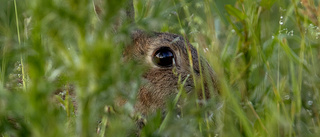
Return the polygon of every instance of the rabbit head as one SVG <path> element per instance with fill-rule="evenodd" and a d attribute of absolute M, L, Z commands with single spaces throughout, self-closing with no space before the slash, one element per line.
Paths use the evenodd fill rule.
<path fill-rule="evenodd" d="M 147 66 L 147 70 L 143 75 L 144 83 L 140 88 L 138 93 L 137 102 L 135 106 L 136 111 L 146 114 L 150 112 L 153 112 L 158 109 L 163 109 L 168 98 L 171 98 L 177 95 L 179 86 L 179 76 L 181 77 L 181 81 L 186 80 L 185 84 L 183 86 L 184 90 L 189 94 L 193 91 L 198 92 L 199 98 L 210 97 L 209 91 L 210 87 L 217 89 L 213 71 L 207 62 L 207 61 L 197 54 L 197 50 L 184 38 L 176 34 L 152 32 L 148 33 L 140 30 L 137 30 L 132 33 L 132 44 L 126 47 L 124 54 L 125 58 L 135 60 Z M 195 91 L 195 84 L 201 80 L 200 75 L 200 68 L 204 76 L 204 96 L 200 90 Z M 188 51 L 190 54 L 192 59 L 189 59 Z"/>

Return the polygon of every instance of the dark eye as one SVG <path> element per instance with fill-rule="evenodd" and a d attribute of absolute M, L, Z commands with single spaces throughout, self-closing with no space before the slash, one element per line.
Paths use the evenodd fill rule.
<path fill-rule="evenodd" d="M 152 59 L 155 64 L 161 67 L 171 67 L 173 65 L 174 55 L 174 54 L 170 48 L 166 47 L 162 47 L 160 48 L 154 52 L 153 57 Z"/>

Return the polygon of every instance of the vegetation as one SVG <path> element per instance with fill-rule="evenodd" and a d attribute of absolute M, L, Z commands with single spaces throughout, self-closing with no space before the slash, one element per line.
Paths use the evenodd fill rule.
<path fill-rule="evenodd" d="M 108 0 L 100 7 L 106 11 L 99 19 L 94 10 L 93 1 L 85 0 L 80 1 L 72 0 L 0 0 L 0 137 L 19 136 L 135 136 L 137 132 L 136 121 L 141 120 L 147 123 L 140 132 L 141 136 L 312 136 L 320 136 L 320 41 L 319 17 L 320 11 L 320 2 L 311 0 L 191 0 L 171 0 L 167 1 L 151 0 L 134 0 L 136 24 L 123 23 L 117 27 L 117 19 L 125 9 L 126 0 Z M 147 117 L 135 114 L 133 108 L 144 68 L 140 68 L 133 62 L 124 62 L 122 56 L 123 48 L 130 40 L 129 31 L 138 28 L 143 30 L 175 33 L 187 37 L 190 41 L 208 61 L 216 73 L 219 82 L 220 94 L 199 105 L 198 99 L 182 95 L 180 99 L 188 102 L 183 106 L 179 106 L 180 113 L 172 103 L 168 102 L 168 113 L 164 114 L 160 111 Z M 123 106 L 115 106 L 115 100 L 120 97 L 129 101 Z M 116 25 L 117 32 L 113 31 Z M 72 97 L 75 91 L 76 98 Z"/>

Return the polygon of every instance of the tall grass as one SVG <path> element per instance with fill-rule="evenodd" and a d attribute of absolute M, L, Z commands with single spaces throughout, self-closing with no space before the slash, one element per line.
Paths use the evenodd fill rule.
<path fill-rule="evenodd" d="M 310 0 L 226 0 L 222 1 L 204 0 L 172 0 L 168 1 L 146 0 L 134 0 L 136 24 L 123 23 L 117 26 L 119 17 L 125 9 L 126 0 L 108 0 L 100 7 L 106 11 L 99 19 L 94 11 L 93 1 L 57 0 L 29 0 L 25 1 L 1 0 L 0 5 L 0 69 L 0 136 L 124 136 L 134 136 L 137 132 L 137 121 L 143 121 L 147 124 L 140 131 L 141 136 L 316 136 L 320 135 L 319 115 L 320 65 L 320 33 L 318 17 L 320 13 L 319 2 Z M 187 38 L 209 62 L 216 74 L 221 92 L 199 106 L 197 98 L 186 95 L 181 88 L 177 98 L 168 101 L 168 113 L 164 114 L 160 111 L 145 117 L 134 113 L 133 108 L 136 98 L 144 68 L 131 61 L 127 62 L 122 59 L 123 48 L 130 40 L 129 32 L 136 28 L 151 31 L 169 32 L 179 34 Z M 120 98 L 127 99 L 127 104 L 118 107 L 114 102 Z M 186 104 L 179 107 L 180 113 L 176 111 L 178 99 Z M 183 84 L 183 78 L 179 81 Z M 113 30 L 117 27 L 117 32 Z"/>

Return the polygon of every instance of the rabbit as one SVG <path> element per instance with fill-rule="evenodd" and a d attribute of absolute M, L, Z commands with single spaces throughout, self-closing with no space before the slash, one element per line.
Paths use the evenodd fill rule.
<path fill-rule="evenodd" d="M 167 99 L 171 98 L 177 95 L 179 86 L 179 74 L 182 80 L 187 80 L 183 87 L 187 94 L 194 91 L 199 95 L 199 99 L 208 99 L 211 95 L 208 89 L 213 89 L 218 92 L 217 83 L 214 72 L 208 63 L 203 57 L 198 55 L 197 50 L 183 37 L 179 35 L 170 33 L 150 32 L 143 31 L 138 29 L 131 32 L 131 43 L 124 49 L 124 56 L 125 60 L 134 60 L 140 63 L 136 65 L 144 65 L 148 68 L 142 76 L 144 82 L 139 89 L 137 97 L 137 101 L 134 107 L 135 111 L 145 115 L 152 113 L 159 109 L 165 109 Z M 126 13 L 127 19 L 134 24 L 134 14 L 133 1 L 130 0 L 126 8 Z M 200 71 L 201 71 L 204 77 L 204 96 L 202 93 L 202 89 L 195 91 L 195 84 L 201 82 Z M 102 13 L 102 9 L 96 4 L 95 9 L 98 16 Z M 121 18 L 115 29 L 122 23 Z M 191 62 L 189 58 L 188 51 L 191 55 Z M 120 104 L 124 104 L 123 99 Z M 101 4 L 102 0 L 97 2 Z M 201 66 L 199 66 L 199 60 Z"/>

